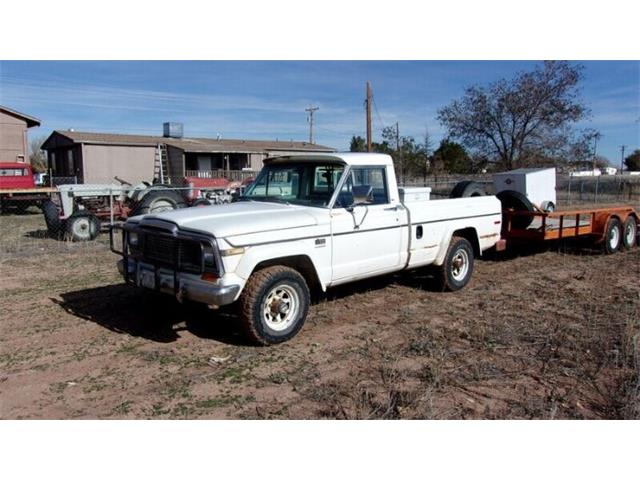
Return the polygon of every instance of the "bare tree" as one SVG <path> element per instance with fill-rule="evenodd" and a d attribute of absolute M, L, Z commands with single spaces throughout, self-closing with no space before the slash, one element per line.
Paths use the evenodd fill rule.
<path fill-rule="evenodd" d="M 44 152 L 41 148 L 44 142 L 48 138 L 45 136 L 39 136 L 37 137 L 33 137 L 29 142 L 29 159 L 30 163 L 36 171 L 43 173 L 47 171 L 47 166 L 46 157 Z"/>
<path fill-rule="evenodd" d="M 502 79 L 492 84 L 487 88 L 475 86 L 468 88 L 463 97 L 438 111 L 438 119 L 448 129 L 449 137 L 459 141 L 468 148 L 495 158 L 503 168 L 510 169 L 527 162 L 527 157 L 536 156 L 550 157 L 559 147 L 565 147 L 571 138 L 569 126 L 587 115 L 587 109 L 579 99 L 577 87 L 582 77 L 582 68 L 563 61 L 548 61 L 531 71 L 521 73 L 511 80 Z"/>

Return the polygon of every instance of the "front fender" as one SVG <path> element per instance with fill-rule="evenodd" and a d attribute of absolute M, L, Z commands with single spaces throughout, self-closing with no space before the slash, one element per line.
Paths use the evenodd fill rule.
<path fill-rule="evenodd" d="M 295 257 L 306 257 L 310 261 L 320 286 L 324 292 L 331 277 L 330 239 L 328 237 L 323 247 L 317 246 L 314 239 L 309 239 L 287 242 L 283 242 L 252 246 L 246 246 L 243 254 L 224 257 L 225 271 L 232 273 L 246 282 L 258 265 L 265 262 L 276 262 L 281 259 L 283 264 L 291 263 L 285 260 Z M 291 266 L 296 267 L 295 263 Z"/>

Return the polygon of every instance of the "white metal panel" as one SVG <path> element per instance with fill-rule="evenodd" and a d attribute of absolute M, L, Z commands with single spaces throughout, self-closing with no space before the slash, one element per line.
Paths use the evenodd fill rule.
<path fill-rule="evenodd" d="M 492 175 L 496 193 L 506 190 L 513 190 L 523 194 L 535 205 L 539 207 L 545 201 L 552 201 L 555 205 L 556 201 L 556 172 L 555 168 L 540 169 L 526 168 L 503 172 Z"/>

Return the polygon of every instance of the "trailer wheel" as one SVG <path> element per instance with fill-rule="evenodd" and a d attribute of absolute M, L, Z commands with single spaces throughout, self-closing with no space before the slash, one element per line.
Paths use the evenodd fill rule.
<path fill-rule="evenodd" d="M 297 334 L 304 324 L 310 303 L 310 293 L 306 282 L 300 273 L 291 268 L 282 266 L 273 266 L 260 270 L 252 275 L 245 286 L 239 302 L 241 325 L 248 339 L 260 345 L 269 345 L 284 342 Z"/>
<path fill-rule="evenodd" d="M 638 232 L 636 220 L 632 215 L 628 216 L 623 225 L 622 232 L 623 232 L 622 239 L 622 245 L 624 249 L 628 250 L 632 248 L 636 245 Z"/>
<path fill-rule="evenodd" d="M 454 236 L 451 240 L 443 265 L 438 268 L 438 280 L 443 290 L 448 291 L 456 291 L 464 287 L 469 281 L 473 273 L 474 259 L 473 248 L 471 244 L 466 238 Z"/>
<path fill-rule="evenodd" d="M 142 198 L 133 209 L 130 216 L 153 213 L 158 213 L 183 208 L 187 206 L 182 196 L 178 193 L 174 191 L 162 188 L 162 189 L 151 191 L 142 197 Z"/>
<path fill-rule="evenodd" d="M 100 221 L 93 213 L 79 211 L 71 215 L 66 222 L 66 228 L 68 237 L 73 241 L 88 241 L 93 240 L 98 236 L 100 229 Z"/>
<path fill-rule="evenodd" d="M 612 254 L 616 252 L 621 248 L 623 235 L 621 222 L 618 218 L 612 217 L 607 223 L 605 231 L 604 252 L 606 254 Z"/>
<path fill-rule="evenodd" d="M 50 200 L 48 200 L 43 203 L 42 208 L 47 228 L 49 235 L 55 237 L 60 236 L 63 230 L 63 221 L 60 219 L 58 207 Z"/>
<path fill-rule="evenodd" d="M 498 193 L 496 196 L 501 202 L 503 211 L 511 209 L 515 211 L 519 211 L 534 212 L 535 210 L 533 205 L 526 196 L 519 192 L 511 190 L 505 190 Z M 514 228 L 521 229 L 527 229 L 533 220 L 533 216 L 524 215 L 520 216 L 512 216 L 511 223 Z M 503 225 L 506 225 L 506 217 L 503 213 Z"/>
<path fill-rule="evenodd" d="M 450 194 L 450 198 L 474 197 L 479 196 L 485 196 L 486 194 L 485 190 L 482 184 L 472 181 L 463 181 L 456 184 Z"/>

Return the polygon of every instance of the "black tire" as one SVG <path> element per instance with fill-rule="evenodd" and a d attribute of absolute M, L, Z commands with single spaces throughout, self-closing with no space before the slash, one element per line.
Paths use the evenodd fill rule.
<path fill-rule="evenodd" d="M 191 206 L 194 207 L 198 207 L 209 206 L 213 204 L 207 199 L 201 198 L 196 200 L 195 200 Z"/>
<path fill-rule="evenodd" d="M 477 196 L 485 196 L 486 194 L 485 190 L 483 185 L 477 182 L 471 181 L 463 181 L 456 184 L 450 194 L 450 198 L 474 197 Z"/>
<path fill-rule="evenodd" d="M 88 212 L 78 211 L 71 215 L 66 221 L 66 227 L 67 237 L 73 241 L 90 241 L 95 239 L 98 235 L 100 231 L 100 220 L 93 214 Z"/>
<path fill-rule="evenodd" d="M 146 194 L 142 198 L 132 210 L 131 212 L 131 216 L 152 213 L 159 213 L 163 211 L 168 211 L 188 207 L 183 197 L 175 191 L 162 188 L 157 190 L 153 190 Z"/>
<path fill-rule="evenodd" d="M 515 211 L 520 211 L 535 212 L 535 209 L 533 205 L 526 196 L 519 192 L 510 190 L 505 190 L 498 193 L 496 196 L 501 202 L 503 211 L 511 209 Z M 527 229 L 533 220 L 533 216 L 523 216 L 513 216 L 511 221 L 512 227 L 519 229 Z M 503 226 L 506 226 L 506 216 L 503 214 Z"/>
<path fill-rule="evenodd" d="M 466 238 L 453 236 L 448 248 L 443 265 L 439 266 L 437 270 L 437 278 L 443 291 L 456 291 L 461 289 L 469 282 L 473 272 L 474 264 L 474 256 L 472 244 Z"/>
<path fill-rule="evenodd" d="M 621 249 L 622 243 L 622 236 L 623 231 L 622 229 L 622 225 L 619 219 L 615 217 L 611 217 L 607 223 L 605 231 L 604 248 L 604 254 L 612 254 L 616 252 Z"/>
<path fill-rule="evenodd" d="M 637 244 L 638 238 L 638 233 L 637 222 L 636 218 L 631 215 L 630 214 L 625 221 L 622 228 L 622 247 L 626 250 L 632 249 Z"/>
<path fill-rule="evenodd" d="M 310 303 L 310 292 L 304 277 L 294 269 L 282 266 L 274 266 L 257 271 L 249 279 L 239 300 L 241 326 L 249 340 L 260 345 L 270 345 L 287 341 L 298 333 L 304 324 Z M 270 312 L 264 312 L 267 302 L 271 303 L 272 307 Z M 282 329 L 276 328 L 277 323 L 283 321 Z"/>
<path fill-rule="evenodd" d="M 64 229 L 63 221 L 59 218 L 59 210 L 57 206 L 50 200 L 48 200 L 43 203 L 42 208 L 48 232 L 50 236 L 55 237 L 60 236 Z"/>

